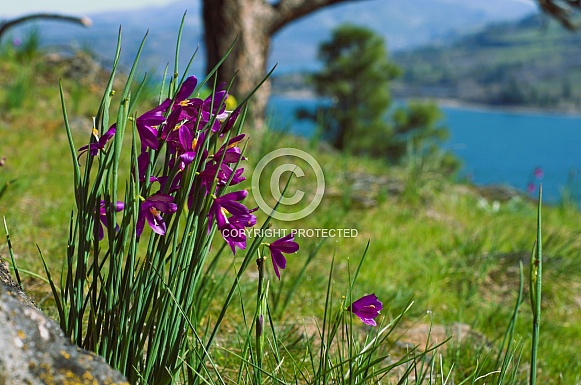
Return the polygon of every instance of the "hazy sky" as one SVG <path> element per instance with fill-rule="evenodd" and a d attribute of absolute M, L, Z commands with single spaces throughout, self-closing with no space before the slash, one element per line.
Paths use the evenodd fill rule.
<path fill-rule="evenodd" d="M 187 3 L 189 0 L 19 0 L 15 1 L 5 0 L 0 0 L 0 18 L 16 16 L 40 11 L 66 13 L 80 16 L 104 11 L 133 9 L 159 5 L 164 5 L 175 2 Z"/>
<path fill-rule="evenodd" d="M 79 16 L 83 15 L 92 14 L 104 11 L 119 10 L 126 10 L 158 5 L 164 5 L 175 2 L 178 2 L 186 4 L 192 0 L 11 0 L 0 0 L 0 18 L 20 15 L 32 12 L 46 11 L 51 12 L 62 12 Z M 534 0 L 508 0 L 532 4 L 535 4 Z M 481 0 L 468 0 L 471 1 L 483 1 Z"/>

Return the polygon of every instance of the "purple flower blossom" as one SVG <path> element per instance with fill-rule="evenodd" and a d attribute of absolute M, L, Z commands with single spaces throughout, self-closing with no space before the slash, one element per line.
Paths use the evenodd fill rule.
<path fill-rule="evenodd" d="M 535 183 L 531 182 L 530 181 L 527 185 L 527 191 L 529 194 L 533 194 L 534 193 L 536 188 Z"/>
<path fill-rule="evenodd" d="M 229 185 L 232 186 L 237 184 L 245 180 L 245 177 L 242 175 L 244 170 L 243 168 L 239 168 L 234 171 L 230 167 L 223 163 L 219 167 L 217 163 L 207 163 L 203 171 L 200 172 L 199 176 L 201 179 L 201 185 L 205 187 L 207 193 L 209 193 L 215 179 L 217 179 L 216 187 L 222 187 L 227 185 L 228 181 L 230 181 Z"/>
<path fill-rule="evenodd" d="M 142 148 L 148 147 L 155 150 L 159 149 L 158 134 L 157 127 L 166 121 L 164 115 L 171 102 L 168 98 L 163 103 L 138 117 L 136 120 L 136 127 L 141 140 Z"/>
<path fill-rule="evenodd" d="M 366 324 L 372 326 L 376 326 L 376 323 L 374 319 L 378 316 L 380 312 L 383 308 L 382 302 L 378 300 L 377 296 L 374 294 L 369 294 L 355 301 L 349 306 L 347 310 L 350 311 L 358 317 Z"/>
<path fill-rule="evenodd" d="M 240 160 L 246 160 L 241 154 L 241 149 L 237 146 L 244 138 L 246 134 L 241 134 L 231 139 L 218 150 L 212 157 L 214 160 L 219 162 L 224 156 L 223 162 L 229 164 L 236 163 Z"/>
<path fill-rule="evenodd" d="M 153 231 L 160 235 L 164 235 L 166 231 L 166 224 L 160 214 L 169 214 L 177 211 L 177 205 L 173 201 L 173 197 L 165 194 L 157 193 L 146 199 L 141 205 L 139 216 L 138 218 L 136 232 L 138 237 L 142 234 L 146 220 Z"/>
<path fill-rule="evenodd" d="M 234 110 L 225 121 L 222 130 L 220 134 L 221 136 L 226 134 L 234 125 L 237 119 L 241 112 L 241 108 L 240 106 Z"/>
<path fill-rule="evenodd" d="M 108 224 L 106 210 L 105 201 L 101 199 L 99 209 L 99 217 L 101 224 L 99 224 L 98 232 L 99 242 L 104 238 L 104 228 L 108 228 Z M 124 208 L 124 202 L 119 201 L 114 205 L 110 206 L 115 209 L 116 212 L 121 212 Z M 119 230 L 119 226 L 116 223 L 115 228 L 116 232 Z"/>
<path fill-rule="evenodd" d="M 246 235 L 244 231 L 244 227 L 253 227 L 256 223 L 256 218 L 252 213 L 257 209 L 249 209 L 238 201 L 245 199 L 248 191 L 242 190 L 226 194 L 220 197 L 215 198 L 208 215 L 208 232 L 210 232 L 214 219 L 220 232 L 235 254 L 236 248 L 245 249 L 246 245 Z"/>
<path fill-rule="evenodd" d="M 225 216 L 225 223 L 218 227 L 224 239 L 230 246 L 235 255 L 237 246 L 240 249 L 245 249 L 246 245 L 246 236 L 245 227 L 253 227 L 256 223 L 256 217 L 251 213 L 257 210 L 259 208 L 255 208 L 248 211 L 248 213 L 239 215 L 232 215 L 229 217 Z"/>
<path fill-rule="evenodd" d="M 98 130 L 94 127 L 92 133 L 95 138 L 96 142 L 91 143 L 82 147 L 78 149 L 79 153 L 77 159 L 79 159 L 81 155 L 88 151 L 91 156 L 96 156 L 100 150 L 104 150 L 105 146 L 110 139 L 115 135 L 116 131 L 116 124 L 113 124 L 106 133 L 104 133 L 100 138 L 98 135 Z"/>
<path fill-rule="evenodd" d="M 246 234 L 243 226 L 235 222 L 230 222 L 228 218 L 227 218 L 225 223 L 220 226 L 219 230 L 223 238 L 229 245 L 234 255 L 236 252 L 236 248 L 242 249 L 242 250 L 246 248 Z"/>
<path fill-rule="evenodd" d="M 534 171 L 533 172 L 535 178 L 539 180 L 543 178 L 544 174 L 544 172 L 542 168 L 540 167 L 535 167 Z"/>
<path fill-rule="evenodd" d="M 292 233 L 268 244 L 275 273 L 278 279 L 280 280 L 280 274 L 279 269 L 285 269 L 286 265 L 286 259 L 282 253 L 288 253 L 286 254 L 297 252 L 300 246 L 294 241 L 294 233 Z"/>
<path fill-rule="evenodd" d="M 214 219 L 215 219 L 219 229 L 224 227 L 227 222 L 226 212 L 235 217 L 242 217 L 247 215 L 256 210 L 250 210 L 239 201 L 245 199 L 248 193 L 245 189 L 240 191 L 232 192 L 219 197 L 215 198 L 208 215 L 209 219 L 208 227 L 208 231 L 210 231 Z"/>

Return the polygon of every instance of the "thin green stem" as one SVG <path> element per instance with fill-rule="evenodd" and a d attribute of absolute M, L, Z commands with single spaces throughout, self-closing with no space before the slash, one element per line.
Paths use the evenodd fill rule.
<path fill-rule="evenodd" d="M 533 315 L 532 345 L 531 352 L 530 379 L 530 385 L 536 385 L 537 381 L 537 368 L 538 346 L 540 337 L 541 303 L 542 275 L 542 236 L 541 221 L 542 191 L 542 184 L 539 188 L 539 192 L 537 212 L 537 230 L 536 251 L 531 259 L 531 290 L 531 303 Z"/>

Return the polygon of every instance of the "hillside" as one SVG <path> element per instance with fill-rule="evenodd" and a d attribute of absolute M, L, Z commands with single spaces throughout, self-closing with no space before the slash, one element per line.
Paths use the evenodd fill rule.
<path fill-rule="evenodd" d="M 554 23 L 533 15 L 519 21 L 494 24 L 479 32 L 465 36 L 450 44 L 444 45 L 431 45 L 408 51 L 395 53 L 393 60 L 405 70 L 405 75 L 392 86 L 395 95 L 401 97 L 429 97 L 452 98 L 468 102 L 501 105 L 545 107 L 560 109 L 573 109 L 581 104 L 581 90 L 576 86 L 581 79 L 581 34 L 568 32 Z"/>

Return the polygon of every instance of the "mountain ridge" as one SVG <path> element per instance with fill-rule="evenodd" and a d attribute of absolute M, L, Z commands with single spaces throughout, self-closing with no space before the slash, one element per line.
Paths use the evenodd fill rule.
<path fill-rule="evenodd" d="M 318 69 L 316 54 L 319 44 L 330 36 L 331 30 L 340 23 L 347 22 L 365 25 L 386 37 L 391 51 L 396 51 L 432 42 L 442 42 L 495 21 L 513 20 L 533 11 L 534 8 L 517 1 L 497 0 L 482 2 L 451 0 L 412 0 L 404 2 L 397 0 L 368 0 L 360 2 L 348 2 L 328 7 L 309 15 L 283 28 L 273 39 L 270 64 L 278 63 L 277 73 Z M 132 61 L 143 37 L 149 29 L 148 40 L 144 50 L 142 67 L 162 72 L 165 64 L 173 61 L 179 24 L 184 12 L 188 10 L 185 21 L 181 52 L 188 55 L 200 46 L 199 56 L 203 58 L 203 27 L 201 17 L 201 4 L 199 0 L 185 2 L 178 1 L 166 6 L 150 7 L 138 10 L 122 12 L 105 12 L 91 15 L 93 27 L 85 29 L 70 25 L 47 22 L 34 23 L 41 30 L 44 44 L 64 46 L 72 44 L 78 48 L 90 48 L 104 58 L 113 59 L 118 29 L 122 25 L 123 43 L 122 64 L 128 66 Z M 23 37 L 32 26 L 15 28 L 10 35 Z M 203 59 L 194 60 L 193 72 L 199 73 L 203 71 Z M 183 65 L 189 60 L 184 56 L 181 61 Z"/>
<path fill-rule="evenodd" d="M 581 34 L 565 30 L 554 21 L 543 19 L 538 15 L 532 15 L 515 22 L 495 23 L 479 32 L 466 35 L 447 45 L 429 45 L 403 52 L 395 53 L 392 57 L 393 61 L 405 69 L 403 77 L 391 84 L 395 97 L 425 97 L 448 98 L 476 104 L 537 107 L 566 111 L 576 110 L 581 104 L 581 90 L 574 86 L 581 81 L 581 50 L 575 49 L 581 45 Z"/>

